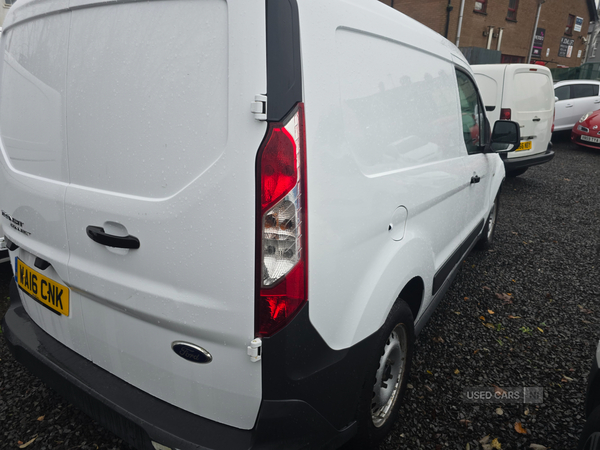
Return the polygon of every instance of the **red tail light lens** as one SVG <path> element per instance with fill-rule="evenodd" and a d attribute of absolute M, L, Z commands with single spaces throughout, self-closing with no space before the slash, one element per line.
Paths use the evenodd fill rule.
<path fill-rule="evenodd" d="M 295 315 L 307 300 L 306 253 L 306 206 L 304 114 L 303 104 L 301 102 L 292 114 L 282 123 L 271 123 L 258 155 L 259 204 L 258 209 L 258 222 L 256 324 L 256 335 L 264 337 L 272 335 L 286 325 Z"/>
<path fill-rule="evenodd" d="M 500 118 L 502 120 L 511 120 L 511 109 L 507 108 L 503 108 L 501 109 Z"/>
<path fill-rule="evenodd" d="M 555 109 L 553 112 L 553 117 L 551 129 L 551 133 L 555 132 L 554 131 L 555 114 Z"/>

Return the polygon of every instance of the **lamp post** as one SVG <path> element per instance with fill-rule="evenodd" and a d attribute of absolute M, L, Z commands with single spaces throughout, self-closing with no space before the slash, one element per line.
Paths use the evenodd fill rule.
<path fill-rule="evenodd" d="M 533 34 L 531 44 L 530 46 L 528 59 L 527 63 L 530 64 L 532 56 L 534 43 L 538 25 L 541 8 L 542 4 L 547 0 L 538 0 L 538 5 L 536 15 L 535 24 L 533 30 Z"/>

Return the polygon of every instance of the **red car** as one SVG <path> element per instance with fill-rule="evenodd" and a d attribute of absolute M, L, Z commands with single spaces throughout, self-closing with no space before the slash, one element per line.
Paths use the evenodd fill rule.
<path fill-rule="evenodd" d="M 596 111 L 590 112 L 581 117 L 577 123 L 573 126 L 571 136 L 571 141 L 579 145 L 585 146 L 587 147 L 600 149 L 600 110 Z"/>

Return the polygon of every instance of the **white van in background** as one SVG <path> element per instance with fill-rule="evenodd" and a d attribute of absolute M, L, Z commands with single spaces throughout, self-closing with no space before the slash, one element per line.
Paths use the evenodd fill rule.
<path fill-rule="evenodd" d="M 360 449 L 377 446 L 394 424 L 409 372 L 415 335 L 423 328 L 472 247 L 492 244 L 497 215 L 497 196 L 505 174 L 499 154 L 519 146 L 519 124 L 499 121 L 491 134 L 470 66 L 457 48 L 426 27 L 375 0 L 249 0 L 158 1 L 20 0 L 11 9 L 3 27 L 0 96 L 0 200 L 3 227 L 15 272 L 11 287 L 11 305 L 2 323 L 3 334 L 17 359 L 86 413 L 139 449 L 335 448 L 354 437 Z"/>
<path fill-rule="evenodd" d="M 487 116 L 492 124 L 499 120 L 511 120 L 520 124 L 521 144 L 515 152 L 508 154 L 504 160 L 507 176 L 517 176 L 522 174 L 531 166 L 542 164 L 548 162 L 554 157 L 551 140 L 553 128 L 554 106 L 554 94 L 552 76 L 550 70 L 544 66 L 528 64 L 489 64 L 471 66 L 485 104 Z"/>

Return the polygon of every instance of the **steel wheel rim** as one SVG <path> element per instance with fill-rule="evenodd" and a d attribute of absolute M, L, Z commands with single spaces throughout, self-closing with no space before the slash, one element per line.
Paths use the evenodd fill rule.
<path fill-rule="evenodd" d="M 371 405 L 371 416 L 374 426 L 379 428 L 386 423 L 392 412 L 400 391 L 403 379 L 405 375 L 407 347 L 408 341 L 406 328 L 404 324 L 398 324 L 390 334 L 384 346 L 376 374 L 376 379 L 372 394 Z"/>
<path fill-rule="evenodd" d="M 496 202 L 494 202 L 492 210 L 488 219 L 488 228 L 487 237 L 488 241 L 491 240 L 493 233 L 496 221 L 496 214 L 497 206 Z"/>
<path fill-rule="evenodd" d="M 591 434 L 586 441 L 584 448 L 584 450 L 596 450 L 600 449 L 600 432 L 596 432 L 592 434 Z"/>

